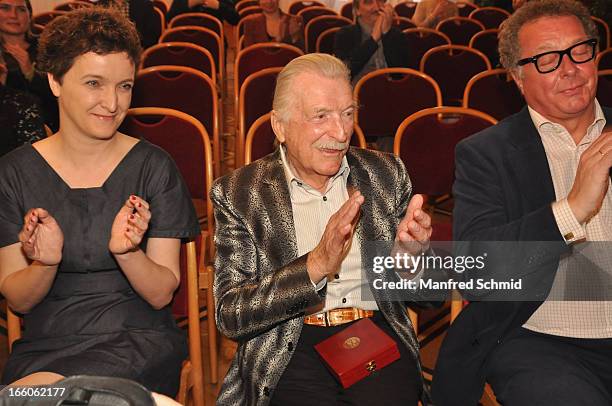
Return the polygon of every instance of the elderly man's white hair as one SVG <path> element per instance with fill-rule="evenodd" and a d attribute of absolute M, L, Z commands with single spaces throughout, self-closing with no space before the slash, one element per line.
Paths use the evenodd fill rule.
<path fill-rule="evenodd" d="M 342 61 L 335 57 L 327 54 L 317 53 L 310 53 L 294 59 L 285 66 L 278 76 L 274 95 L 273 106 L 274 113 L 280 121 L 286 122 L 289 118 L 291 109 L 291 105 L 296 99 L 296 90 L 292 85 L 293 79 L 298 75 L 304 73 L 310 73 L 333 79 L 345 80 L 350 87 L 350 71 Z"/>

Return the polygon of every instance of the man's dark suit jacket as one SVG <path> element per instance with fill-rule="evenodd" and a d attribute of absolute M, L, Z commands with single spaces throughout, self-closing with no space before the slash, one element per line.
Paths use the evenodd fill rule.
<path fill-rule="evenodd" d="M 453 191 L 455 201 L 453 231 L 455 241 L 549 241 L 544 251 L 539 245 L 517 257 L 512 265 L 517 277 L 528 277 L 550 288 L 557 270 L 560 255 L 569 249 L 558 228 L 550 205 L 556 200 L 551 174 L 543 145 L 526 107 L 522 111 L 459 143 L 456 149 L 456 179 Z M 449 330 L 439 354 L 433 382 L 433 399 L 436 406 L 472 406 L 478 404 L 485 382 L 485 365 L 487 357 L 509 332 L 523 325 L 543 302 L 472 302 L 462 311 Z M 612 109 L 603 108 L 608 124 L 612 118 Z M 496 270 L 488 269 L 492 276 Z"/>
<path fill-rule="evenodd" d="M 377 42 L 370 38 L 362 43 L 362 31 L 359 23 L 341 28 L 336 34 L 334 44 L 334 55 L 348 64 L 352 77 L 357 76 L 378 48 Z M 409 62 L 408 55 L 409 51 L 407 42 L 403 34 L 396 27 L 392 27 L 389 31 L 382 36 L 382 41 L 385 58 L 388 67 L 409 67 Z"/>
<path fill-rule="evenodd" d="M 221 22 L 226 21 L 231 25 L 237 25 L 240 19 L 240 17 L 235 9 L 233 1 L 227 0 L 219 0 L 219 9 L 214 9 L 200 5 L 195 7 L 189 8 L 188 4 L 188 0 L 173 0 L 171 7 L 166 16 L 166 21 L 170 21 L 174 17 L 180 14 L 192 12 L 199 12 L 208 14 L 218 18 Z"/>

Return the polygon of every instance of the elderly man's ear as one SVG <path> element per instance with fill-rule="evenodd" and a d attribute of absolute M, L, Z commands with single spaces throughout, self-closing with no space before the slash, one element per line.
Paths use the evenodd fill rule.
<path fill-rule="evenodd" d="M 285 127 L 284 122 L 280 119 L 278 114 L 276 111 L 272 110 L 271 115 L 271 124 L 273 131 L 276 136 L 277 141 L 280 143 L 284 143 L 285 141 Z"/>

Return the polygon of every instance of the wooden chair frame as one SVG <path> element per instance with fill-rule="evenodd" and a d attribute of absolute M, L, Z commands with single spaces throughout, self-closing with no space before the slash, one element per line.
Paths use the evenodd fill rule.
<path fill-rule="evenodd" d="M 153 8 L 154 12 L 158 17 L 160 21 L 161 27 L 161 33 L 160 35 L 164 33 L 167 27 L 166 26 L 166 17 L 162 10 L 161 10 L 157 7 L 154 6 Z"/>
<path fill-rule="evenodd" d="M 199 319 L 199 302 L 198 289 L 210 289 L 207 293 L 207 310 L 211 309 L 207 316 L 208 336 L 208 342 L 210 357 L 211 383 L 218 383 L 218 358 L 214 300 L 212 291 L 214 275 L 213 267 L 207 266 L 208 258 L 214 258 L 215 248 L 213 239 L 214 231 L 214 219 L 212 203 L 210 197 L 210 193 L 207 193 L 206 205 L 207 211 L 207 229 L 202 232 L 202 238 L 200 262 L 197 266 L 198 280 L 197 289 L 193 291 L 194 285 L 188 291 L 189 315 L 188 313 L 189 326 L 198 329 L 190 330 L 190 334 L 200 334 Z M 135 116 L 160 115 L 173 116 L 189 122 L 200 130 L 203 140 L 205 159 L 205 171 L 206 187 L 209 192 L 213 182 L 212 149 L 208 135 L 204 126 L 195 118 L 185 113 L 176 110 L 156 107 L 143 107 L 128 109 L 128 115 Z M 201 363 L 201 351 L 198 359 Z M 194 346 L 194 351 L 198 350 Z M 201 350 L 201 343 L 199 349 Z"/>
<path fill-rule="evenodd" d="M 463 101 L 462 108 L 469 108 L 469 96 L 473 86 L 477 82 L 484 77 L 490 76 L 494 76 L 502 74 L 506 74 L 510 80 L 514 80 L 513 79 L 509 71 L 503 68 L 497 68 L 481 72 L 472 77 L 468 82 L 464 91 L 463 97 Z"/>
<path fill-rule="evenodd" d="M 425 116 L 436 114 L 440 115 L 449 114 L 466 114 L 474 116 L 490 122 L 493 125 L 497 124 L 498 120 L 487 114 L 477 110 L 461 107 L 449 107 L 441 106 L 439 107 L 427 108 L 413 114 L 404 119 L 396 131 L 394 142 L 394 153 L 396 156 L 400 156 L 400 151 L 401 141 L 405 128 L 413 122 Z"/>
<path fill-rule="evenodd" d="M 438 31 L 443 32 L 440 28 L 442 25 L 451 22 L 461 21 L 464 22 L 474 23 L 480 27 L 483 32 L 486 28 L 480 21 L 467 17 L 453 16 L 455 17 L 450 17 L 443 20 L 438 23 L 435 28 Z M 451 44 L 456 45 L 463 45 L 461 44 L 454 44 L 451 38 Z M 449 35 L 445 33 L 449 38 L 450 40 L 450 36 Z"/>
<path fill-rule="evenodd" d="M 199 305 L 198 278 L 203 279 L 212 286 L 212 266 L 203 274 L 198 275 L 198 270 L 195 241 L 191 240 L 185 244 L 187 261 L 187 270 L 188 300 L 188 341 L 189 358 L 183 362 L 180 375 L 179 391 L 176 398 L 181 404 L 186 404 L 188 392 L 192 391 L 193 406 L 205 406 L 205 400 L 204 381 L 202 359 Z M 21 337 L 21 321 L 19 316 L 11 310 L 7 303 L 6 307 L 7 321 L 7 332 L 8 352 L 12 352 L 13 343 Z M 207 307 L 208 319 L 214 319 L 214 303 L 212 308 Z M 212 296 L 212 290 L 207 296 Z M 212 309 L 212 313 L 208 310 Z"/>
<path fill-rule="evenodd" d="M 218 79 L 218 83 L 223 84 L 225 76 L 225 48 L 223 39 L 219 35 L 213 31 L 209 29 L 197 26 L 178 26 L 180 27 L 170 28 L 164 31 L 161 36 L 159 42 L 164 42 L 165 38 L 171 34 L 178 31 L 187 31 L 192 30 L 204 32 L 214 37 L 217 43 L 218 49 L 218 57 L 219 59 L 215 65 L 217 73 Z M 220 87 L 223 89 L 223 86 Z"/>
<path fill-rule="evenodd" d="M 211 88 L 212 96 L 213 119 L 211 131 L 212 135 L 214 171 L 214 176 L 219 176 L 221 173 L 221 166 L 220 162 L 221 156 L 221 149 L 219 133 L 220 123 L 220 114 L 218 104 L 219 99 L 215 82 L 207 75 L 200 71 L 190 67 L 170 65 L 160 65 L 158 66 L 152 66 L 138 71 L 136 77 L 137 78 L 149 73 L 156 72 L 174 72 L 189 73 L 198 77 L 202 80 L 208 83 Z M 196 119 L 189 115 L 196 121 Z"/>
<path fill-rule="evenodd" d="M 168 25 L 168 28 L 174 28 L 182 25 L 176 25 L 179 21 L 186 19 L 194 18 L 198 18 L 212 22 L 213 24 L 217 26 L 217 30 L 213 30 L 223 39 L 224 37 L 224 30 L 223 23 L 217 18 L 209 14 L 197 12 L 192 13 L 185 13 L 177 15 L 171 19 Z M 211 28 L 202 26 L 204 28 Z"/>
<path fill-rule="evenodd" d="M 288 9 L 288 14 L 297 15 L 298 12 L 302 9 L 313 6 L 324 6 L 326 5 L 320 2 L 321 1 L 314 0 L 310 1 L 306 0 L 293 0 L 289 6 Z M 302 5 L 304 6 L 298 9 L 300 10 L 295 10 L 295 8 L 299 8 L 293 6 L 298 4 Z M 303 4 L 306 3 L 312 3 L 308 5 Z"/>
<path fill-rule="evenodd" d="M 241 9 L 238 13 L 241 18 L 243 18 L 250 15 L 254 15 L 262 13 L 262 9 L 261 6 L 257 5 L 252 5 L 254 6 L 249 6 Z"/>
<path fill-rule="evenodd" d="M 321 52 L 321 43 L 324 37 L 337 33 L 342 27 L 333 27 L 327 29 L 320 33 L 320 34 L 317 39 L 315 47 L 316 52 L 319 53 Z"/>
<path fill-rule="evenodd" d="M 246 92 L 250 83 L 258 79 L 259 77 L 268 75 L 275 72 L 278 74 L 283 69 L 280 67 L 273 67 L 269 68 L 266 68 L 248 76 L 240 88 L 238 107 L 238 131 L 236 137 L 236 148 L 237 152 L 243 150 L 246 158 L 246 141 L 250 128 L 247 129 L 244 115 L 246 104 Z M 255 124 L 256 120 L 251 124 L 251 128 Z M 242 159 L 241 157 L 237 157 L 237 159 Z M 237 147 L 241 144 L 240 148 Z"/>
<path fill-rule="evenodd" d="M 596 56 L 595 60 L 595 64 L 599 71 L 599 66 L 600 60 L 605 56 L 603 55 L 608 56 L 608 54 L 611 54 L 612 56 L 612 48 L 608 48 L 608 49 L 600 51 Z"/>
<path fill-rule="evenodd" d="M 310 50 L 309 37 L 309 31 L 317 22 L 327 20 L 344 21 L 348 25 L 352 24 L 351 20 L 350 20 L 345 17 L 337 15 L 333 16 L 334 15 L 324 15 L 312 18 L 305 26 L 304 31 L 304 47 L 306 52 L 313 52 L 317 49 Z M 319 36 L 326 31 L 325 29 L 319 33 Z M 318 36 L 315 40 L 315 47 L 317 42 Z M 335 28 L 334 26 L 329 28 Z"/>
<path fill-rule="evenodd" d="M 604 30 L 606 34 L 607 47 L 606 49 L 612 48 L 612 42 L 610 27 L 608 23 L 600 18 L 591 15 L 591 19 L 598 25 L 604 26 Z M 600 46 L 601 48 L 601 44 L 600 42 Z M 604 50 L 603 48 L 602 51 Z"/>
<path fill-rule="evenodd" d="M 507 19 L 510 15 L 510 13 L 506 10 L 499 7 L 489 6 L 485 7 L 479 7 L 475 9 L 469 14 L 468 18 L 481 22 L 484 27 L 484 23 L 473 16 L 475 16 L 484 11 L 493 11 L 505 15 Z M 498 27 L 484 28 L 486 29 L 499 28 L 499 25 Z"/>
<path fill-rule="evenodd" d="M 355 100 L 359 101 L 359 93 L 364 84 L 369 78 L 383 75 L 394 74 L 394 73 L 399 74 L 410 75 L 422 78 L 428 82 L 433 86 L 436 96 L 436 102 L 437 106 L 442 106 L 442 95 L 440 87 L 434 79 L 425 73 L 409 68 L 383 68 L 385 69 L 380 69 L 370 72 L 362 77 L 356 84 L 353 91 L 353 96 Z M 355 117 L 355 123 L 361 132 L 361 127 L 359 123 L 359 110 Z"/>
<path fill-rule="evenodd" d="M 255 49 L 266 48 L 272 48 L 290 50 L 294 51 L 299 55 L 303 55 L 303 51 L 292 45 L 274 42 L 261 43 L 253 44 L 243 49 L 237 54 L 235 63 L 234 64 L 234 99 L 237 135 L 235 139 L 235 159 L 236 167 L 240 167 L 244 156 L 244 151 L 245 133 L 240 131 L 240 115 L 241 110 L 240 95 L 244 82 L 240 85 L 239 80 L 239 68 L 241 58 L 247 53 Z M 263 70 L 254 73 L 256 74 L 262 72 Z M 248 76 L 245 81 L 248 79 Z"/>
<path fill-rule="evenodd" d="M 144 62 L 147 56 L 156 51 L 157 49 L 169 47 L 182 47 L 194 49 L 203 54 L 209 59 L 211 67 L 211 73 L 210 78 L 216 85 L 217 81 L 217 69 L 216 64 L 212 55 L 207 49 L 198 45 L 192 43 L 186 42 L 165 42 L 161 43 L 158 43 L 144 50 L 142 54 L 140 63 L 139 70 L 146 69 L 148 68 L 144 66 Z M 185 66 L 183 65 L 170 65 L 173 66 Z M 162 66 L 160 65 L 152 65 L 155 66 Z M 205 72 L 201 72 L 205 74 Z"/>

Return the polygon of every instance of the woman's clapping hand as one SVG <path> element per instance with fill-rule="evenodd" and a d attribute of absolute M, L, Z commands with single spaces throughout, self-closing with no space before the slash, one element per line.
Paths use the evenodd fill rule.
<path fill-rule="evenodd" d="M 151 218 L 151 213 L 149 209 L 149 205 L 146 201 L 132 194 L 121 208 L 116 216 L 112 226 L 109 244 L 109 250 L 114 254 L 118 255 L 137 250 L 148 228 L 148 225 Z"/>
<path fill-rule="evenodd" d="M 62 253 L 64 238 L 63 233 L 59 225 L 53 217 L 45 209 L 39 208 L 35 208 L 29 210 L 24 217 L 24 224 L 19 236 L 23 251 L 30 260 L 39 262 L 44 265 L 53 266 L 59 264 L 62 258 Z"/>

